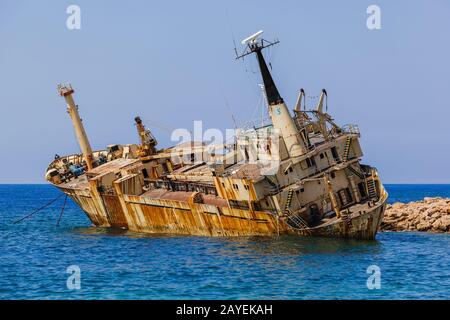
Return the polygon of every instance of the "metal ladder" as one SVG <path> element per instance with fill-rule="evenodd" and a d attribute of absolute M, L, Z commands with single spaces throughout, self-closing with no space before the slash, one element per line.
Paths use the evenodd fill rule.
<path fill-rule="evenodd" d="M 292 228 L 301 231 L 309 231 L 309 227 L 307 223 L 304 219 L 297 215 L 292 214 L 292 213 L 289 208 L 285 213 L 285 214 L 287 218 L 287 224 Z"/>
<path fill-rule="evenodd" d="M 343 162 L 346 162 L 348 159 L 351 143 L 352 138 L 351 136 L 347 136 L 346 141 L 346 142 L 343 155 Z"/>
<path fill-rule="evenodd" d="M 294 229 L 299 230 L 308 230 L 309 226 L 308 225 L 304 219 L 297 215 L 292 214 L 290 207 L 291 204 L 294 191 L 293 189 L 289 189 L 285 206 L 284 212 L 288 220 L 287 224 Z"/>
<path fill-rule="evenodd" d="M 373 178 L 370 178 L 366 181 L 368 193 L 369 194 L 369 198 L 374 199 L 378 198 L 377 197 L 377 194 L 376 189 L 375 182 Z"/>
<path fill-rule="evenodd" d="M 355 169 L 353 166 L 350 165 L 346 167 L 347 169 L 356 175 L 360 178 L 363 179 L 365 178 L 365 175 L 361 172 L 360 171 Z"/>
<path fill-rule="evenodd" d="M 289 210 L 292 200 L 293 194 L 294 193 L 293 189 L 289 189 L 288 192 L 287 198 L 284 210 L 286 212 L 288 210 Z"/>

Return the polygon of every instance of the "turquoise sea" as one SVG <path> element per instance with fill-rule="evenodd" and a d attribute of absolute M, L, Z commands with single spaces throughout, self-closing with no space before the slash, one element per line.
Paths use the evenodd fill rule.
<path fill-rule="evenodd" d="M 150 236 L 115 230 L 95 229 L 79 208 L 70 199 L 60 225 L 56 226 L 63 197 L 48 208 L 17 225 L 12 222 L 57 197 L 60 192 L 49 185 L 0 185 L 0 299 L 450 299 L 450 235 L 408 232 L 398 233 L 378 233 L 376 241 L 359 241 L 294 237 L 232 238 L 212 238 L 181 236 Z M 391 202 L 419 200 L 426 196 L 450 197 L 450 185 L 386 185 Z M 379 267 L 380 289 L 369 289 L 367 283 L 369 266 Z M 68 267 L 80 269 L 80 290 L 67 285 Z"/>

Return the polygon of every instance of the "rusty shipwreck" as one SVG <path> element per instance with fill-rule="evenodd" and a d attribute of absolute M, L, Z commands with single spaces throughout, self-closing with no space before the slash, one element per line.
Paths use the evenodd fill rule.
<path fill-rule="evenodd" d="M 74 91 L 70 85 L 59 85 L 58 92 L 65 100 L 82 153 L 65 156 L 56 155 L 46 171 L 46 179 L 75 201 L 86 214 L 95 226 L 123 228 L 138 232 L 210 236 L 249 236 L 290 234 L 346 238 L 374 239 L 383 218 L 387 196 L 376 169 L 360 162 L 363 155 L 359 141 L 360 133 L 356 125 L 338 126 L 323 108 L 327 93 L 324 89 L 314 110 L 304 110 L 305 92 L 301 90 L 292 116 L 277 89 L 262 53 L 263 49 L 274 44 L 258 38 L 258 33 L 243 41 L 246 50 L 240 57 L 255 53 L 260 70 L 270 122 L 266 125 L 238 130 L 234 142 L 224 146 L 225 153 L 205 152 L 206 145 L 192 141 L 181 146 L 159 149 L 155 138 L 137 116 L 135 122 L 140 140 L 138 144 L 120 145 L 116 144 L 99 151 L 92 150 L 73 98 Z"/>

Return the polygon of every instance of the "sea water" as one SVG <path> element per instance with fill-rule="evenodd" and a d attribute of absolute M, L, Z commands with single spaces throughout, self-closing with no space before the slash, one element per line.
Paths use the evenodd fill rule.
<path fill-rule="evenodd" d="M 267 237 L 216 238 L 185 236 L 149 235 L 93 227 L 82 211 L 69 198 L 59 226 L 56 225 L 63 201 L 62 197 L 48 208 L 17 224 L 12 223 L 58 196 L 60 192 L 50 185 L 0 185 L 0 299 L 450 299 L 450 235 L 413 232 L 380 232 L 375 241 L 367 241 L 309 238 L 291 236 Z M 405 202 L 419 200 L 426 196 L 450 197 L 450 185 L 386 185 L 391 202 L 400 201 Z"/>

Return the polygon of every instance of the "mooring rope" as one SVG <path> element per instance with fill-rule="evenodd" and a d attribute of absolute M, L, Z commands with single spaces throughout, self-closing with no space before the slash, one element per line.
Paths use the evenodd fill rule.
<path fill-rule="evenodd" d="M 66 194 L 62 193 L 57 197 L 46 204 L 35 210 L 29 214 L 13 222 L 13 224 L 16 224 L 30 217 L 40 211 L 47 207 L 53 203 L 64 195 Z"/>
<path fill-rule="evenodd" d="M 64 212 L 65 206 L 67 201 L 67 197 L 68 197 L 66 193 L 64 200 L 63 206 L 62 206 L 60 214 L 58 219 L 57 222 L 56 226 L 59 226 L 60 222 L 61 219 Z"/>

